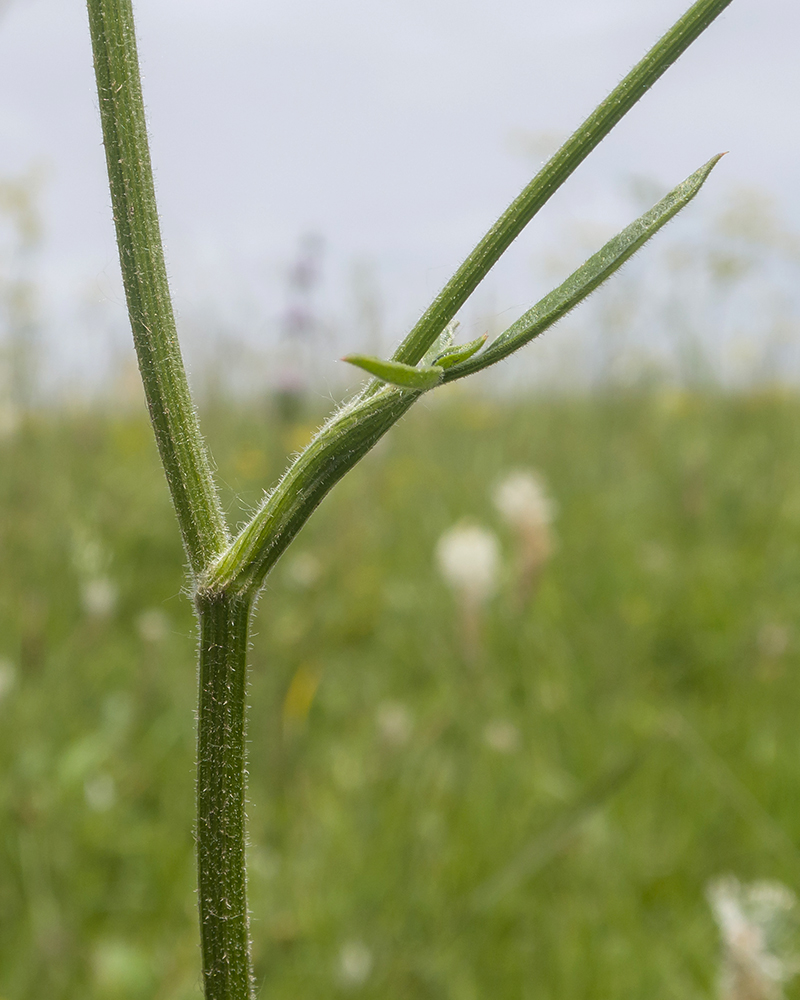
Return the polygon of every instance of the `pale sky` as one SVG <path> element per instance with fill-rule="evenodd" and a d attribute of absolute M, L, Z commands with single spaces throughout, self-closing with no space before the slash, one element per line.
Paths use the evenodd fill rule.
<path fill-rule="evenodd" d="M 259 329 L 284 306 L 284 269 L 304 232 L 319 232 L 327 242 L 323 307 L 345 316 L 354 267 L 368 265 L 383 301 L 388 334 L 396 339 L 540 163 L 548 137 L 569 133 L 684 9 L 684 0 L 386 0 L 214 0 L 141 0 L 135 6 L 163 232 L 179 315 L 202 307 L 230 323 Z M 536 288 L 531 261 L 574 219 L 621 228 L 636 210 L 621 194 L 627 178 L 640 175 L 672 187 L 717 151 L 731 150 L 701 196 L 713 199 L 740 187 L 757 187 L 772 197 L 789 223 L 800 229 L 798 98 L 800 94 L 800 7 L 795 0 L 736 0 L 626 118 L 558 195 L 490 278 L 482 301 L 510 315 L 529 304 Z M 84 5 L 73 0 L 12 0 L 0 21 L 0 175 L 14 174 L 36 163 L 46 170 L 42 202 L 47 231 L 41 270 L 52 323 L 79 297 L 101 302 L 105 314 L 120 317 L 122 308 Z"/>

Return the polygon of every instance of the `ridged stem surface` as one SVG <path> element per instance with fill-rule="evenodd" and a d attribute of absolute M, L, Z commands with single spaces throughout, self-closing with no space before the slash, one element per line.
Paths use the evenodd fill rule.
<path fill-rule="evenodd" d="M 248 1000 L 252 995 L 245 866 L 245 739 L 246 661 L 251 602 L 242 596 L 216 595 L 197 598 L 200 629 L 199 710 L 197 738 L 197 864 L 202 956 L 206 1000 Z"/>
<path fill-rule="evenodd" d="M 187 553 L 194 573 L 199 573 L 225 546 L 228 536 L 190 393 L 177 336 L 164 259 L 151 167 L 131 0 L 87 0 L 100 112 L 122 275 L 135 345 L 153 428 Z"/>

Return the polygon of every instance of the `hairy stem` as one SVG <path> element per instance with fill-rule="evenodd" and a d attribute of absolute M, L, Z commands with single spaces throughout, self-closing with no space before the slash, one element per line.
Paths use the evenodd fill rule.
<path fill-rule="evenodd" d="M 122 273 L 138 359 L 156 439 L 192 570 L 197 577 L 227 545 L 228 536 L 191 397 L 179 346 L 165 268 L 148 145 L 132 11 L 130 0 L 87 0 L 103 132 Z M 248 1000 L 252 996 L 245 877 L 245 816 L 244 725 L 247 639 L 251 602 L 246 597 L 217 594 L 196 599 L 200 628 L 197 806 L 197 839 L 199 902 L 206 1000 Z"/>
<path fill-rule="evenodd" d="M 131 0 L 87 0 L 101 118 L 121 267 L 132 329 L 153 428 L 187 553 L 194 573 L 198 573 L 226 546 L 227 532 L 190 393 L 177 336 L 160 235 L 141 88 Z"/>
<path fill-rule="evenodd" d="M 197 796 L 197 855 L 199 904 L 205 992 L 206 1000 L 249 1000 L 252 992 L 245 868 L 245 716 L 246 660 L 251 603 L 247 597 L 217 594 L 197 598 L 200 627 L 200 653 Z"/>
<path fill-rule="evenodd" d="M 262 586 L 269 571 L 329 491 L 377 442 L 408 410 L 421 393 L 383 385 L 373 397 L 358 397 L 344 406 L 328 420 L 293 463 L 253 517 L 199 582 L 201 590 L 247 593 L 253 598 Z"/>

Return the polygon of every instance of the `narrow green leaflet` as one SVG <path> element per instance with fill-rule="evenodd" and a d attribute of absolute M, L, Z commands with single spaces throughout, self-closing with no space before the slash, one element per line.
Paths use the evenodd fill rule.
<path fill-rule="evenodd" d="M 422 366 L 430 366 L 436 363 L 436 358 L 443 354 L 452 346 L 456 332 L 461 323 L 457 320 L 453 320 L 437 338 L 422 359 Z"/>
<path fill-rule="evenodd" d="M 577 305 L 606 280 L 672 218 L 695 197 L 715 165 L 724 154 L 719 154 L 675 188 L 653 208 L 616 236 L 572 274 L 568 279 L 542 299 L 502 334 L 480 356 L 472 357 L 446 369 L 443 381 L 451 381 L 483 369 L 506 357 L 537 336 Z"/>
<path fill-rule="evenodd" d="M 489 335 L 485 334 L 480 337 L 463 345 L 455 345 L 440 352 L 434 360 L 434 364 L 444 369 L 450 368 L 457 364 L 470 358 L 478 352 L 484 345 Z"/>
<path fill-rule="evenodd" d="M 589 154 L 699 35 L 728 7 L 732 0 L 697 0 L 593 112 L 545 165 L 484 236 L 442 290 L 393 355 L 395 361 L 413 364 L 423 357 L 430 344 L 471 295 L 500 257 L 544 205 Z"/>
<path fill-rule="evenodd" d="M 438 366 L 426 366 L 416 367 L 399 362 L 389 361 L 367 356 L 357 355 L 347 355 L 343 360 L 360 368 L 384 382 L 401 388 L 422 391 L 432 389 L 442 381 L 445 368 Z"/>

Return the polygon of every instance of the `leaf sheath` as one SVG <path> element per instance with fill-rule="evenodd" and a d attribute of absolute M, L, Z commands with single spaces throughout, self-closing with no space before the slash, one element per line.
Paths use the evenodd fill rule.
<path fill-rule="evenodd" d="M 362 399 L 358 397 L 333 415 L 291 465 L 275 489 L 265 500 L 261 507 L 200 582 L 201 590 L 245 593 L 254 596 L 262 585 L 268 572 L 326 494 L 377 442 L 390 427 L 400 419 L 420 396 L 418 391 L 385 385 L 376 395 Z"/>

